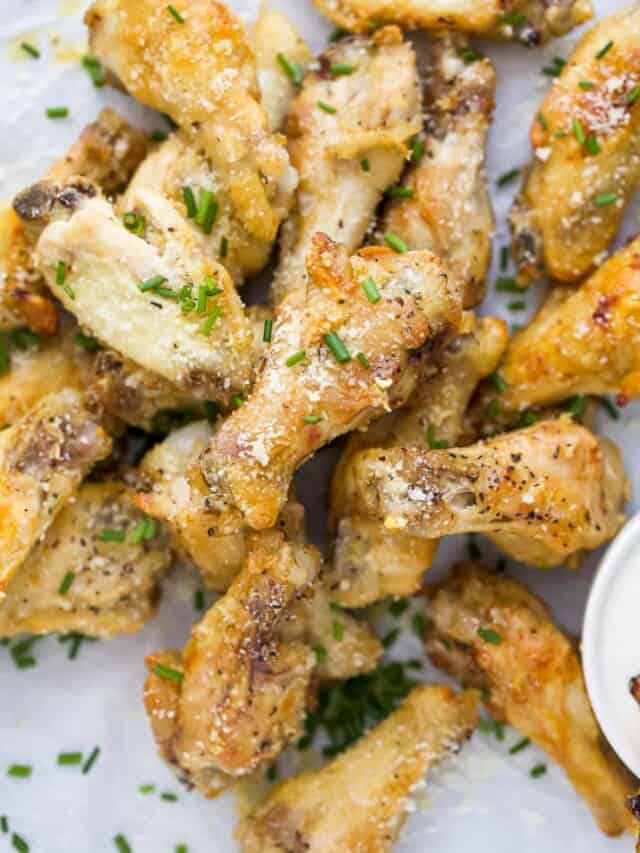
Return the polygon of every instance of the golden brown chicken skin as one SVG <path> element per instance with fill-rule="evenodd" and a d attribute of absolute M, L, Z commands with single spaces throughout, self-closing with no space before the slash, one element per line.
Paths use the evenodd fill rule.
<path fill-rule="evenodd" d="M 496 74 L 491 61 L 487 58 L 469 63 L 464 57 L 470 43 L 462 34 L 442 34 L 431 38 L 432 56 L 426 83 L 426 123 L 423 141 L 414 144 L 411 167 L 403 180 L 399 192 L 409 195 L 390 202 L 382 218 L 381 233 L 391 233 L 400 237 L 410 249 L 429 249 L 448 263 L 453 273 L 464 281 L 466 308 L 473 307 L 482 301 L 490 258 L 494 218 L 485 175 L 485 154 L 488 132 L 495 103 Z"/>
<path fill-rule="evenodd" d="M 473 33 L 482 33 L 494 38 L 518 40 L 529 46 L 539 44 L 555 36 L 561 35 L 590 19 L 593 14 L 591 0 L 494 0 L 313 0 L 320 10 L 339 26 L 352 30 L 365 31 L 379 23 L 396 23 L 406 27 L 439 30 L 450 28 Z"/>
<path fill-rule="evenodd" d="M 199 148 L 203 148 L 222 177 L 236 214 L 248 232 L 257 238 L 268 241 L 274 240 L 281 221 L 288 211 L 292 191 L 290 169 L 284 140 L 271 132 L 267 115 L 260 103 L 253 56 L 248 35 L 238 18 L 222 3 L 215 0 L 193 0 L 174 5 L 180 20 L 175 18 L 168 7 L 153 0 L 145 0 L 132 4 L 124 0 L 96 0 L 86 14 L 92 51 L 132 96 L 144 104 L 168 114 Z"/>
<path fill-rule="evenodd" d="M 448 686 L 424 686 L 414 688 L 401 707 L 349 749 L 322 769 L 301 774 L 278 785 L 262 804 L 239 825 L 236 833 L 244 853 L 291 853 L 298 850 L 313 853 L 362 853 L 391 853 L 407 815 L 412 793 L 432 766 L 454 755 L 471 735 L 476 725 L 477 701 L 473 692 L 455 694 Z"/>
<path fill-rule="evenodd" d="M 624 521 L 623 506 L 629 491 L 619 451 L 609 442 L 597 437 L 565 416 L 463 448 L 432 450 L 413 447 L 366 450 L 356 454 L 344 472 L 345 487 L 356 510 L 381 521 L 387 529 L 430 538 L 457 533 L 479 532 L 485 534 L 515 559 L 541 567 L 557 566 L 568 560 L 575 563 L 581 551 L 593 549 L 612 539 Z"/>
<path fill-rule="evenodd" d="M 353 514 L 349 505 L 349 493 L 345 488 L 345 473 L 354 454 L 367 447 L 399 447 L 460 446 L 463 429 L 463 419 L 470 398 L 480 380 L 494 371 L 507 342 L 506 325 L 492 316 L 477 321 L 470 311 L 465 317 L 461 331 L 433 360 L 426 361 L 429 374 L 420 381 L 406 406 L 372 425 L 367 432 L 352 435 L 333 476 L 331 502 L 333 521 L 337 526 L 332 567 L 326 578 L 336 602 L 349 607 L 366 606 L 386 596 L 414 594 L 420 587 L 423 573 L 431 564 L 438 541 L 387 530 L 379 520 Z"/>
<path fill-rule="evenodd" d="M 419 360 L 411 356 L 429 339 L 434 345 L 455 331 L 460 321 L 461 291 L 438 260 L 428 252 L 397 254 L 388 249 L 368 248 L 349 258 L 346 251 L 321 234 L 316 236 L 307 264 L 309 282 L 303 307 L 295 295 L 281 305 L 263 370 L 248 401 L 226 420 L 202 456 L 194 477 L 204 476 L 209 488 L 208 502 L 218 534 L 233 533 L 246 526 L 261 530 L 273 526 L 286 499 L 291 478 L 301 463 L 336 436 L 364 426 L 377 416 L 404 403 L 417 380 Z M 376 288 L 372 302 L 362 284 Z"/>
<path fill-rule="evenodd" d="M 637 96 L 640 83 L 640 57 L 637 46 L 640 35 L 640 7 L 634 4 L 601 20 L 583 37 L 541 105 L 530 131 L 534 157 L 511 213 L 512 247 L 518 268 L 518 280 L 524 285 L 546 274 L 561 282 L 577 282 L 601 262 L 619 227 L 624 211 L 640 180 L 640 100 Z"/>
<path fill-rule="evenodd" d="M 139 631 L 154 613 L 159 595 L 158 583 L 171 563 L 172 555 L 159 524 L 149 526 L 144 516 L 127 500 L 123 485 L 115 482 L 85 484 L 58 514 L 42 540 L 37 543 L 11 582 L 6 596 L 0 604 L 0 636 L 9 637 L 22 633 L 78 632 L 84 635 L 106 637 Z M 110 540 L 105 537 L 114 530 L 117 538 Z"/>
<path fill-rule="evenodd" d="M 427 632 L 427 649 L 434 662 L 465 683 L 482 688 L 490 711 L 497 720 L 507 722 L 547 752 L 566 772 L 577 793 L 586 800 L 600 829 L 611 836 L 631 829 L 632 820 L 625 807 L 625 794 L 629 792 L 631 779 L 604 740 L 589 704 L 579 656 L 574 644 L 554 623 L 546 604 L 520 583 L 491 572 L 478 563 L 462 563 L 455 567 L 452 575 L 430 590 L 429 616 L 434 626 Z"/>

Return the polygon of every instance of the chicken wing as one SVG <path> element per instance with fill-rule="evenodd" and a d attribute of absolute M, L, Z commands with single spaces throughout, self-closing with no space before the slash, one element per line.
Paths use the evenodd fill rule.
<path fill-rule="evenodd" d="M 318 69 L 307 74 L 300 93 L 291 105 L 287 129 L 291 159 L 300 176 L 294 211 L 284 226 L 280 246 L 280 262 L 273 284 L 276 305 L 293 292 L 305 295 L 305 262 L 315 234 L 321 232 L 345 245 L 349 252 L 356 250 L 362 243 L 384 191 L 398 180 L 406 160 L 407 143 L 420 129 L 421 102 L 414 49 L 397 28 L 386 28 L 369 37 L 354 37 L 335 43 L 320 57 Z"/>
<path fill-rule="evenodd" d="M 420 587 L 423 573 L 431 564 L 438 541 L 388 530 L 377 520 L 353 514 L 349 505 L 349 493 L 345 491 L 345 480 L 352 458 L 361 450 L 372 447 L 430 446 L 456 446 L 460 444 L 463 416 L 478 382 L 494 371 L 507 343 L 506 325 L 500 320 L 491 317 L 476 321 L 470 312 L 465 317 L 466 328 L 428 365 L 432 373 L 419 383 L 405 408 L 378 421 L 367 432 L 352 435 L 336 469 L 332 484 L 332 516 L 337 529 L 332 568 L 327 577 L 327 584 L 337 602 L 348 607 L 366 606 L 386 596 L 414 594 Z"/>
<path fill-rule="evenodd" d="M 400 0 L 314 0 L 320 11 L 341 27 L 351 30 L 365 31 L 382 23 L 396 23 L 406 27 L 440 30 L 447 28 L 455 28 L 468 32 L 485 34 L 493 38 L 518 40 L 529 46 L 536 45 L 563 34 L 593 17 L 592 0 L 499 0 Z"/>
<path fill-rule="evenodd" d="M 293 296 L 281 305 L 263 370 L 248 402 L 232 414 L 220 427 L 192 475 L 196 479 L 203 475 L 210 490 L 207 500 L 216 534 L 234 533 L 246 526 L 256 529 L 272 528 L 286 499 L 293 473 L 305 459 L 338 435 L 362 427 L 377 416 L 405 402 L 419 373 L 419 361 L 410 355 L 428 339 L 434 346 L 458 327 L 461 316 L 461 287 L 449 278 L 442 264 L 429 252 L 397 254 L 388 249 L 368 248 L 348 259 L 347 252 L 323 235 L 316 235 L 307 264 L 309 282 L 304 306 Z"/>
<path fill-rule="evenodd" d="M 158 597 L 158 582 L 171 564 L 171 552 L 159 526 L 151 525 L 125 498 L 123 485 L 113 482 L 83 485 L 73 500 L 68 502 L 55 518 L 44 537 L 33 549 L 11 582 L 6 596 L 0 604 L 0 636 L 8 637 L 23 633 L 77 632 L 91 636 L 108 636 L 139 631 L 154 613 Z"/>
<path fill-rule="evenodd" d="M 112 443 L 99 424 L 89 413 L 79 392 L 68 389 L 48 396 L 10 427 L 0 432 L 0 599 L 2 599 L 14 574 L 38 541 L 47 531 L 66 502 L 78 489 L 84 477 L 95 463 L 109 455 Z"/>
<path fill-rule="evenodd" d="M 500 417 L 512 422 L 519 412 L 532 408 L 548 407 L 576 395 L 591 394 L 596 395 L 617 394 L 620 403 L 640 395 L 640 304 L 638 297 L 640 286 L 640 237 L 611 258 L 578 289 L 562 293 L 550 301 L 524 330 L 514 336 L 507 349 L 500 369 L 501 393 L 497 394 L 494 386 L 485 388 L 474 408 L 481 414 L 493 400 L 498 404 Z"/>
<path fill-rule="evenodd" d="M 489 709 L 495 718 L 507 722 L 547 752 L 566 772 L 577 793 L 586 800 L 601 830 L 612 836 L 631 829 L 632 820 L 625 807 L 625 795 L 630 789 L 631 779 L 604 740 L 589 704 L 579 656 L 575 646 L 553 622 L 546 604 L 521 584 L 493 573 L 476 563 L 464 563 L 455 567 L 453 574 L 431 589 L 429 615 L 434 626 L 427 632 L 427 648 L 434 662 L 464 682 L 484 689 Z"/>
<path fill-rule="evenodd" d="M 477 700 L 473 692 L 455 694 L 448 686 L 423 686 L 413 689 L 401 707 L 349 749 L 322 769 L 301 774 L 280 784 L 255 811 L 240 823 L 236 833 L 244 853 L 290 853 L 295 850 L 311 853 L 358 853 L 365 850 L 374 853 L 385 853 L 392 850 L 408 813 L 412 793 L 431 767 L 458 752 L 475 728 L 477 716 Z"/>
<path fill-rule="evenodd" d="M 282 220 L 288 212 L 294 186 L 284 140 L 270 131 L 268 116 L 260 104 L 253 57 L 246 32 L 239 20 L 224 4 L 215 0 L 192 0 L 188 4 L 180 0 L 171 8 L 152 0 L 140 0 L 134 4 L 124 0 L 96 0 L 85 15 L 92 51 L 132 96 L 144 104 L 169 115 L 198 147 L 205 151 L 228 193 L 236 215 L 248 233 L 263 241 L 273 241 Z"/>
<path fill-rule="evenodd" d="M 157 196 L 144 211 L 148 230 L 158 231 L 155 245 L 127 229 L 116 217 L 112 206 L 102 197 L 94 184 L 79 177 L 62 184 L 43 181 L 25 190 L 14 201 L 15 210 L 33 228 L 41 231 L 37 244 L 38 266 L 51 288 L 81 325 L 106 344 L 194 397 L 229 402 L 231 396 L 247 390 L 252 376 L 252 333 L 250 323 L 227 271 L 220 265 L 210 261 L 200 251 L 183 219 L 167 201 L 160 215 Z"/>
<path fill-rule="evenodd" d="M 430 538 L 457 533 L 479 532 L 485 534 L 515 559 L 545 568 L 576 561 L 581 551 L 596 548 L 613 538 L 624 521 L 623 505 L 628 495 L 628 484 L 617 448 L 564 416 L 463 448 L 428 451 L 418 447 L 365 450 L 355 455 L 343 474 L 352 505 L 363 514 L 382 520 L 387 529 Z"/>
<path fill-rule="evenodd" d="M 488 132 L 495 103 L 496 74 L 491 61 L 487 58 L 471 63 L 464 61 L 464 50 L 470 47 L 464 35 L 451 33 L 432 37 L 432 63 L 426 84 L 427 114 L 424 140 L 414 146 L 413 162 L 401 189 L 401 197 L 389 203 L 382 220 L 382 233 L 391 233 L 400 237 L 410 249 L 429 249 L 448 263 L 453 274 L 461 278 L 465 286 L 465 307 L 472 307 L 482 301 L 490 258 L 494 218 L 485 175 L 485 154 Z"/>
<path fill-rule="evenodd" d="M 618 229 L 626 206 L 640 181 L 640 58 L 637 47 L 640 36 L 640 6 L 635 4 L 603 19 L 583 37 L 540 107 L 531 131 L 534 158 L 511 214 L 512 246 L 518 268 L 518 280 L 524 285 L 546 274 L 560 281 L 577 282 L 601 262 Z"/>

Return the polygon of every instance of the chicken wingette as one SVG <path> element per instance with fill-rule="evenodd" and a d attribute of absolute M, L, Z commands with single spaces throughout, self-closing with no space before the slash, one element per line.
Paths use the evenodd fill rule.
<path fill-rule="evenodd" d="M 591 710 L 577 647 L 554 623 L 545 603 L 520 583 L 494 573 L 477 563 L 463 563 L 456 567 L 451 575 L 430 590 L 428 614 L 432 625 L 426 635 L 427 650 L 435 663 L 465 683 L 480 688 L 494 718 L 508 723 L 543 749 L 564 769 L 577 793 L 586 800 L 600 829 L 607 834 L 616 835 L 631 829 L 632 820 L 625 807 L 625 794 L 631 790 L 631 779 L 604 739 Z"/>
<path fill-rule="evenodd" d="M 463 279 L 465 290 L 465 307 L 473 307 L 482 301 L 490 258 L 494 220 L 485 171 L 485 155 L 488 133 L 495 104 L 496 75 L 492 62 L 486 58 L 470 63 L 464 59 L 464 50 L 469 48 L 468 40 L 462 34 L 444 34 L 431 38 L 432 56 L 426 82 L 426 121 L 424 138 L 414 143 L 411 167 L 397 192 L 401 196 L 390 202 L 382 218 L 381 234 L 395 234 L 411 249 L 429 249 L 448 263 L 453 274 Z"/>
<path fill-rule="evenodd" d="M 287 125 L 288 144 L 292 162 L 299 172 L 299 183 L 293 213 L 284 226 L 280 246 L 280 261 L 273 284 L 274 303 L 278 304 L 291 293 L 299 293 L 303 298 L 306 284 L 305 262 L 315 234 L 321 232 L 344 245 L 350 253 L 361 246 L 383 194 L 398 179 L 405 164 L 410 140 L 421 128 L 421 101 L 414 49 L 397 28 L 385 28 L 370 36 L 345 39 L 331 46 L 320 58 L 317 68 L 306 75 L 302 89 L 291 105 Z"/>
<path fill-rule="evenodd" d="M 449 277 L 442 263 L 428 252 L 398 254 L 383 248 L 368 248 L 349 258 L 346 250 L 322 235 L 316 235 L 307 263 L 308 283 L 303 306 L 294 294 L 279 309 L 263 369 L 248 401 L 223 422 L 193 472 L 194 479 L 204 476 L 210 492 L 207 501 L 216 535 L 234 533 L 243 528 L 265 529 L 273 526 L 285 501 L 293 475 L 302 462 L 335 437 L 360 427 L 405 402 L 418 379 L 420 360 L 415 354 L 428 340 L 435 346 L 457 330 L 461 319 L 461 287 Z"/>
<path fill-rule="evenodd" d="M 290 853 L 303 850 L 309 853 L 360 853 L 365 850 L 374 853 L 391 853 L 408 813 L 413 791 L 420 785 L 431 767 L 456 754 L 475 729 L 477 717 L 477 699 L 472 691 L 456 694 L 449 687 L 424 685 L 415 688 L 396 711 L 349 749 L 323 768 L 292 777 L 276 787 L 262 804 L 240 823 L 236 833 L 244 853 Z"/>
<path fill-rule="evenodd" d="M 520 283 L 524 285 L 546 274 L 561 282 L 576 282 L 601 263 L 618 229 L 625 209 L 640 181 L 640 58 L 637 47 L 640 36 L 640 5 L 635 4 L 603 19 L 583 37 L 541 105 L 532 126 L 531 135 L 534 157 L 511 213 L 512 243 Z"/>
<path fill-rule="evenodd" d="M 343 471 L 345 490 L 355 511 L 381 521 L 387 529 L 429 538 L 458 533 L 483 532 L 513 558 L 541 567 L 553 567 L 568 561 L 575 566 L 582 551 L 596 548 L 613 538 L 625 520 L 623 509 L 629 488 L 618 449 L 609 441 L 598 438 L 566 415 L 463 448 L 431 450 L 415 447 L 370 449 L 355 454 Z"/>

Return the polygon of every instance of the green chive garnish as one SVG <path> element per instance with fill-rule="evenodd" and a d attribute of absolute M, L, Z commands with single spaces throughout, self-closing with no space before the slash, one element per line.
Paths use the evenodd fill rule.
<path fill-rule="evenodd" d="M 542 72 L 544 75 L 552 77 L 559 77 L 563 69 L 566 64 L 566 60 L 557 56 L 553 58 L 551 66 L 547 66 L 543 67 Z"/>
<path fill-rule="evenodd" d="M 323 420 L 322 416 L 318 415 L 308 415 L 303 418 L 304 423 L 308 425 L 315 425 Z"/>
<path fill-rule="evenodd" d="M 70 766 L 75 765 L 82 764 L 83 760 L 83 754 L 80 752 L 69 752 L 67 753 L 60 753 L 57 758 L 57 764 L 60 766 Z"/>
<path fill-rule="evenodd" d="M 173 668 L 159 664 L 154 667 L 153 672 L 160 677 L 180 683 L 184 680 L 184 674 L 181 672 Z"/>
<path fill-rule="evenodd" d="M 218 211 L 218 201 L 213 191 L 201 188 L 199 192 L 198 203 L 195 218 L 195 222 L 206 234 L 210 234 Z"/>
<path fill-rule="evenodd" d="M 502 644 L 502 638 L 498 633 L 491 629 L 486 629 L 480 628 L 477 633 L 480 638 L 484 641 L 488 643 L 496 646 Z"/>
<path fill-rule="evenodd" d="M 328 652 L 324 646 L 319 645 L 314 648 L 314 651 L 316 655 L 316 659 L 319 664 L 326 660 L 328 656 Z"/>
<path fill-rule="evenodd" d="M 337 114 L 337 108 L 323 101 L 319 100 L 316 105 L 322 110 L 330 114 Z"/>
<path fill-rule="evenodd" d="M 99 537 L 102 541 L 109 542 L 125 542 L 126 533 L 124 529 L 105 528 L 101 532 Z"/>
<path fill-rule="evenodd" d="M 487 418 L 491 419 L 495 419 L 499 415 L 500 411 L 500 405 L 498 399 L 493 399 L 487 406 L 485 411 Z"/>
<path fill-rule="evenodd" d="M 640 84 L 631 91 L 627 97 L 627 103 L 630 105 L 634 104 L 636 100 L 640 97 Z"/>
<path fill-rule="evenodd" d="M 76 576 L 74 572 L 70 571 L 65 574 L 58 591 L 60 595 L 66 595 L 71 587 L 74 581 Z"/>
<path fill-rule="evenodd" d="M 600 60 L 608 53 L 615 43 L 610 39 L 596 55 L 596 58 Z"/>
<path fill-rule="evenodd" d="M 155 290 L 163 284 L 169 280 L 164 275 L 157 274 L 143 281 L 139 286 L 139 290 L 142 292 L 146 292 L 150 291 Z"/>
<path fill-rule="evenodd" d="M 221 309 L 216 304 L 210 313 L 198 328 L 198 333 L 208 336 L 213 328 L 214 324 L 221 315 Z"/>
<path fill-rule="evenodd" d="M 514 12 L 513 13 L 509 13 L 499 17 L 498 22 L 500 24 L 512 26 L 518 26 L 524 24 L 527 20 L 525 16 L 520 13 Z"/>
<path fill-rule="evenodd" d="M 273 323 L 273 319 L 265 319 L 263 329 L 263 336 L 262 340 L 266 343 L 270 343 L 272 339 Z"/>
<path fill-rule="evenodd" d="M 227 257 L 228 253 L 229 242 L 227 237 L 224 236 L 221 238 L 219 252 L 221 259 L 225 259 Z"/>
<path fill-rule="evenodd" d="M 507 384 L 503 378 L 499 373 L 495 372 L 488 377 L 494 389 L 499 393 L 504 393 L 507 389 Z"/>
<path fill-rule="evenodd" d="M 85 763 L 82 768 L 83 775 L 87 775 L 90 771 L 97 760 L 100 754 L 101 750 L 97 745 L 91 752 Z"/>
<path fill-rule="evenodd" d="M 85 55 L 81 61 L 83 66 L 90 76 L 95 87 L 99 88 L 104 86 L 106 82 L 106 75 L 105 70 L 101 62 L 96 57 L 89 55 Z"/>
<path fill-rule="evenodd" d="M 170 4 L 167 6 L 167 10 L 178 23 L 182 24 L 186 23 L 184 17 L 176 10 L 174 6 Z"/>
<path fill-rule="evenodd" d="M 498 187 L 503 187 L 507 185 L 516 179 L 520 174 L 520 169 L 516 168 L 502 174 L 496 181 Z"/>
<path fill-rule="evenodd" d="M 404 253 L 408 251 L 408 247 L 404 240 L 392 232 L 387 232 L 384 236 L 384 240 L 387 245 L 391 248 L 398 253 Z"/>
<path fill-rule="evenodd" d="M 114 843 L 119 852 L 120 853 L 132 853 L 132 849 L 129 844 L 126 838 L 121 834 L 119 834 L 114 837 Z"/>
<path fill-rule="evenodd" d="M 190 186 L 184 186 L 182 190 L 182 194 L 187 213 L 187 218 L 194 218 L 197 211 L 197 205 L 193 191 Z"/>
<path fill-rule="evenodd" d="M 286 366 L 290 368 L 296 365 L 302 361 L 306 358 L 306 350 L 300 350 L 288 357 L 285 362 Z"/>
<path fill-rule="evenodd" d="M 410 157 L 410 161 L 411 165 L 417 165 L 422 159 L 426 150 L 426 144 L 424 140 L 418 137 L 416 137 L 412 143 Z"/>
<path fill-rule="evenodd" d="M 147 794 L 151 793 L 155 791 L 155 785 L 153 784 L 147 784 L 139 786 L 138 791 L 142 794 Z"/>
<path fill-rule="evenodd" d="M 509 246 L 503 246 L 500 250 L 500 270 L 505 272 L 508 267 L 509 259 Z"/>
<path fill-rule="evenodd" d="M 526 428 L 532 426 L 538 422 L 539 418 L 535 413 L 529 410 L 525 410 L 520 416 L 516 424 L 516 428 Z"/>
<path fill-rule="evenodd" d="M 372 277 L 368 277 L 360 283 L 369 301 L 374 304 L 381 300 L 381 296 L 377 287 L 376 283 Z"/>
<path fill-rule="evenodd" d="M 594 202 L 596 206 L 607 206 L 615 203 L 618 199 L 617 193 L 613 192 L 606 193 L 600 194 L 594 198 Z"/>
<path fill-rule="evenodd" d="M 208 299 L 208 291 L 206 286 L 200 286 L 198 290 L 198 297 L 196 305 L 196 309 L 198 313 L 203 314 L 206 312 Z"/>
<path fill-rule="evenodd" d="M 178 797 L 175 793 L 169 792 L 163 792 L 161 795 L 161 799 L 165 801 L 172 802 L 177 802 L 178 798 Z"/>
<path fill-rule="evenodd" d="M 205 606 L 205 598 L 204 589 L 200 588 L 194 591 L 194 609 L 197 611 L 202 611 Z"/>
<path fill-rule="evenodd" d="M 363 158 L 360 162 L 361 170 L 367 173 L 370 172 L 371 167 L 370 166 L 370 162 L 367 158 Z"/>
<path fill-rule="evenodd" d="M 64 285 L 66 277 L 67 271 L 67 266 L 64 261 L 60 260 L 56 266 L 56 285 L 60 286 Z"/>
<path fill-rule="evenodd" d="M 399 199 L 412 198 L 415 193 L 413 189 L 409 187 L 394 187 L 390 189 L 384 194 L 389 198 L 394 199 Z"/>
<path fill-rule="evenodd" d="M 46 109 L 46 115 L 48 118 L 55 119 L 68 117 L 69 113 L 69 108 L 60 106 L 62 107 L 51 107 Z"/>
<path fill-rule="evenodd" d="M 521 289 L 518 285 L 516 279 L 511 277 L 500 277 L 496 279 L 495 288 L 497 292 L 521 292 Z"/>
<path fill-rule="evenodd" d="M 334 639 L 339 642 L 343 640 L 344 636 L 344 627 L 343 623 L 337 621 L 333 621 L 332 631 Z"/>
<path fill-rule="evenodd" d="M 434 450 L 445 449 L 448 447 L 448 442 L 442 439 L 438 439 L 436 435 L 435 426 L 429 423 L 427 430 L 427 439 L 429 448 Z"/>
<path fill-rule="evenodd" d="M 548 130 L 548 124 L 547 120 L 545 116 L 542 112 L 538 112 L 538 120 L 543 130 L 546 131 Z"/>
<path fill-rule="evenodd" d="M 1 817 L 0 815 L 0 830 L 4 833 L 8 833 L 9 829 L 9 825 L 7 816 L 6 815 L 2 815 Z"/>
<path fill-rule="evenodd" d="M 364 353 L 359 352 L 356 354 L 356 358 L 363 368 L 369 370 L 370 368 L 370 364 Z"/>
<path fill-rule="evenodd" d="M 123 222 L 125 228 L 138 236 L 143 236 L 146 225 L 146 220 L 143 216 L 131 211 L 124 213 Z"/>
<path fill-rule="evenodd" d="M 586 148 L 590 155 L 594 156 L 600 153 L 601 149 L 600 145 L 595 135 L 588 135 L 586 142 Z"/>
<path fill-rule="evenodd" d="M 542 776 L 547 772 L 547 768 L 545 764 L 540 764 L 535 766 L 531 769 L 530 774 L 532 778 L 538 778 Z"/>
<path fill-rule="evenodd" d="M 346 347 L 339 336 L 336 332 L 331 332 L 324 335 L 325 342 L 331 351 L 335 358 L 340 363 L 345 363 L 349 361 L 351 357 Z"/>
<path fill-rule="evenodd" d="M 29 853 L 29 846 L 25 839 L 18 834 L 13 832 L 12 837 L 12 845 L 14 849 L 20 853 Z"/>
<path fill-rule="evenodd" d="M 245 401 L 242 395 L 234 395 L 231 399 L 231 404 L 236 408 L 240 408 L 243 404 L 244 406 Z"/>
<path fill-rule="evenodd" d="M 609 415 L 613 420 L 618 420 L 620 417 L 620 413 L 616 407 L 607 397 L 602 397 L 598 399 L 600 403 L 605 409 Z"/>
<path fill-rule="evenodd" d="M 525 737 L 517 742 L 508 750 L 511 755 L 517 754 L 529 746 L 531 742 L 530 739 Z"/>
<path fill-rule="evenodd" d="M 0 338 L 0 375 L 6 374 L 10 370 L 11 364 L 11 358 L 6 337 L 3 334 Z"/>
<path fill-rule="evenodd" d="M 515 300 L 508 303 L 507 306 L 508 310 L 513 311 L 525 310 L 528 304 L 523 300 Z"/>
<path fill-rule="evenodd" d="M 188 853 L 188 849 L 187 845 L 182 844 L 178 845 L 177 845 L 175 849 L 175 853 Z M 269 772 L 275 769 L 276 773 L 276 777 L 277 775 L 277 769 L 274 764 L 273 766 L 269 768 Z"/>
<path fill-rule="evenodd" d="M 335 76 L 347 76 L 352 74 L 356 70 L 356 66 L 346 63 L 335 63 L 330 66 L 330 73 Z"/>
<path fill-rule="evenodd" d="M 575 118 L 572 121 L 572 126 L 573 132 L 577 140 L 580 144 L 584 144 L 586 140 L 586 135 L 583 127 L 579 119 Z"/>
<path fill-rule="evenodd" d="M 413 631 L 420 640 L 423 640 L 429 626 L 428 622 L 422 613 L 415 613 L 411 619 L 411 626 Z"/>
<path fill-rule="evenodd" d="M 593 81 L 585 80 L 581 80 L 583 81 L 579 81 L 578 85 L 582 90 L 587 91 L 591 90 L 595 87 L 595 83 Z"/>
<path fill-rule="evenodd" d="M 32 774 L 33 770 L 32 766 L 28 765 L 14 764 L 9 767 L 7 773 L 8 777 L 19 778 L 29 778 Z"/>
<path fill-rule="evenodd" d="M 474 50 L 468 47 L 462 50 L 460 54 L 461 57 L 466 64 L 471 64 L 475 62 L 480 59 L 480 55 Z"/>
<path fill-rule="evenodd" d="M 40 51 L 34 46 L 27 42 L 22 42 L 20 46 L 23 51 L 33 58 L 38 59 L 41 55 Z"/>
<path fill-rule="evenodd" d="M 381 641 L 383 648 L 387 649 L 391 647 L 395 642 L 400 634 L 400 630 L 398 628 L 394 628 L 385 634 Z"/>
<path fill-rule="evenodd" d="M 152 131 L 149 135 L 149 138 L 154 142 L 161 142 L 165 141 L 168 137 L 167 131 L 159 130 L 160 129 Z"/>
<path fill-rule="evenodd" d="M 277 61 L 285 73 L 294 84 L 300 86 L 303 80 L 303 70 L 301 65 L 296 62 L 292 62 L 282 53 L 277 53 Z"/>

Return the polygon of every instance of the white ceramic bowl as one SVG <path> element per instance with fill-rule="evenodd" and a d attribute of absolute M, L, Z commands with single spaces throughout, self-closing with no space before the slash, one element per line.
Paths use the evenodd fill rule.
<path fill-rule="evenodd" d="M 618 755 L 635 775 L 640 776 L 640 707 L 631 696 L 629 687 L 630 679 L 640 673 L 640 514 L 636 514 L 626 525 L 606 552 L 591 589 L 584 619 L 582 639 L 583 666 L 590 700 L 603 732 Z"/>

